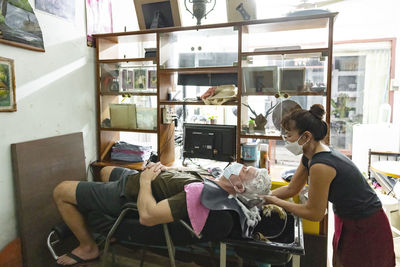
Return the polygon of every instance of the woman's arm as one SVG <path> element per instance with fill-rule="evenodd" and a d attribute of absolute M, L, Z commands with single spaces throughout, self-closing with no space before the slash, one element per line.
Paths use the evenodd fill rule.
<path fill-rule="evenodd" d="M 308 199 L 305 204 L 298 204 L 286 201 L 279 198 L 275 196 L 263 196 L 267 203 L 275 204 L 281 207 L 297 216 L 313 221 L 319 221 L 323 219 L 327 205 L 330 184 L 336 175 L 336 170 L 328 165 L 318 163 L 313 165 L 310 169 L 310 183 L 309 188 Z"/>
<path fill-rule="evenodd" d="M 289 184 L 290 185 L 283 186 L 276 189 L 271 192 L 271 195 L 281 199 L 286 199 L 295 195 L 299 193 L 306 183 L 307 182 L 308 172 L 305 166 L 301 163 L 300 163 L 298 167 Z"/>

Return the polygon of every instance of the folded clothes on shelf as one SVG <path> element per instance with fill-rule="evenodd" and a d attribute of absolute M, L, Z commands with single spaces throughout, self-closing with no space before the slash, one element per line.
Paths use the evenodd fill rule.
<path fill-rule="evenodd" d="M 146 161 L 149 159 L 151 152 L 151 147 L 149 146 L 143 146 L 130 144 L 122 141 L 119 141 L 114 144 L 111 151 L 111 160 L 125 161 L 130 162 L 141 162 Z"/>

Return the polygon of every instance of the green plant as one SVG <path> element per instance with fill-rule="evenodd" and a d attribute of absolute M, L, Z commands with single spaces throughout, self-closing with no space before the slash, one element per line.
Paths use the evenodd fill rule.
<path fill-rule="evenodd" d="M 126 100 L 131 97 L 131 94 L 123 94 L 122 97 L 123 97 L 121 101 L 122 104 L 125 100 Z"/>
<path fill-rule="evenodd" d="M 355 108 L 351 108 L 347 106 L 347 103 L 349 99 L 349 96 L 346 94 L 339 94 L 336 101 L 335 102 L 332 98 L 331 100 L 331 104 L 333 108 L 332 114 L 336 117 L 339 118 L 344 118 L 348 117 L 349 113 L 349 111 L 355 110 Z"/>
<path fill-rule="evenodd" d="M 0 24 L 3 23 L 5 23 L 5 19 L 3 15 L 0 14 Z"/>
<path fill-rule="evenodd" d="M 217 118 L 217 116 L 212 115 L 207 118 L 210 120 L 212 120 Z"/>
<path fill-rule="evenodd" d="M 29 0 L 9 0 L 9 3 L 15 6 L 25 10 L 29 12 L 33 13 L 33 10 L 31 6 L 28 1 Z"/>
<path fill-rule="evenodd" d="M 255 121 L 251 119 L 250 121 L 249 119 L 249 126 L 251 124 L 255 124 Z"/>

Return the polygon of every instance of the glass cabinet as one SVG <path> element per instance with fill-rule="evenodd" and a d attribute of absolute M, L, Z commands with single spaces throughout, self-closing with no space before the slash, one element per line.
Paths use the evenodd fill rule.
<path fill-rule="evenodd" d="M 160 69 L 179 68 L 194 68 L 205 67 L 228 66 L 232 66 L 237 65 L 238 57 L 238 31 L 235 27 L 232 26 L 228 27 L 224 27 L 177 31 L 160 33 Z"/>
<path fill-rule="evenodd" d="M 99 162 L 107 166 L 110 143 L 122 140 L 133 140 L 137 142 L 153 143 L 152 149 L 159 153 L 162 164 L 171 165 L 179 156 L 175 148 L 182 144 L 176 141 L 182 139 L 182 124 L 186 122 L 236 125 L 236 161 L 245 161 L 242 154 L 242 145 L 250 142 L 270 144 L 268 150 L 271 155 L 271 166 L 281 167 L 287 156 L 282 149 L 281 128 L 280 124 L 283 117 L 295 108 L 307 108 L 316 103 L 324 105 L 328 113 L 326 119 L 329 124 L 332 60 L 332 34 L 333 22 L 337 13 L 326 13 L 317 15 L 290 17 L 199 26 L 165 28 L 140 31 L 96 35 L 98 51 L 97 60 L 98 140 Z M 221 105 L 209 106 L 199 97 L 211 87 L 221 85 L 233 85 L 236 94 Z M 343 74 L 338 81 L 349 78 Z"/>

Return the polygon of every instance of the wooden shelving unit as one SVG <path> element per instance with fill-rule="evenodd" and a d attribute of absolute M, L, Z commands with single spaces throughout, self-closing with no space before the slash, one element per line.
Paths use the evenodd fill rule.
<path fill-rule="evenodd" d="M 236 101 L 227 102 L 222 106 L 237 106 L 237 155 L 240 155 L 240 145 L 241 139 L 258 139 L 281 140 L 280 136 L 275 135 L 242 133 L 241 119 L 246 113 L 242 104 L 243 98 L 250 96 L 273 97 L 277 94 L 281 97 L 295 96 L 299 97 L 324 97 L 328 125 L 330 118 L 330 102 L 331 86 L 333 31 L 333 23 L 337 13 L 329 13 L 316 15 L 278 18 L 186 27 L 176 27 L 117 33 L 95 35 L 97 43 L 97 57 L 96 61 L 98 86 L 97 95 L 98 155 L 99 161 L 97 166 L 106 166 L 116 163 L 108 161 L 109 144 L 119 140 L 119 132 L 131 132 L 147 134 L 157 134 L 158 138 L 157 150 L 161 157 L 161 162 L 168 165 L 174 161 L 174 145 L 173 141 L 174 127 L 166 124 L 162 124 L 162 110 L 165 106 L 188 105 L 204 105 L 202 100 L 186 100 L 167 101 L 167 93 L 170 88 L 176 86 L 175 75 L 180 74 L 192 74 L 197 75 L 227 73 L 237 75 L 237 81 L 238 93 Z M 324 58 L 327 62 L 326 67 L 320 66 L 308 66 L 308 68 L 320 69 L 326 76 L 326 86 L 313 90 L 306 90 L 246 93 L 243 89 L 243 67 L 246 60 L 262 56 L 280 56 L 286 58 L 301 56 L 305 58 L 311 57 Z M 127 95 L 155 97 L 157 101 L 157 130 L 152 130 L 109 128 L 101 127 L 103 119 L 107 118 L 109 104 L 118 103 L 118 99 Z M 115 92 L 102 90 L 101 85 L 102 79 L 100 69 L 103 64 L 150 64 L 157 73 L 157 85 L 156 92 L 122 91 Z M 203 63 L 207 65 L 182 65 L 178 59 L 183 50 L 179 45 L 180 38 L 191 41 L 193 46 L 191 50 L 194 55 L 204 52 L 198 44 L 209 38 L 220 37 L 219 43 L 223 52 L 228 51 L 235 54 L 235 59 L 230 62 Z M 320 29 L 327 33 L 320 42 L 313 43 L 309 40 L 299 40 L 306 43 L 304 47 L 297 45 L 289 45 L 286 50 L 284 46 L 270 47 L 253 47 L 249 40 L 258 34 L 273 34 L 277 32 L 294 32 L 304 30 L 318 30 Z M 145 51 L 148 47 L 156 50 L 156 57 L 145 57 Z M 136 169 L 141 164 L 131 165 L 125 165 Z"/>

